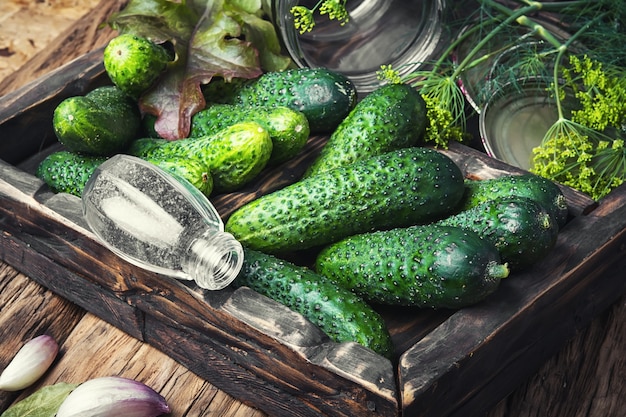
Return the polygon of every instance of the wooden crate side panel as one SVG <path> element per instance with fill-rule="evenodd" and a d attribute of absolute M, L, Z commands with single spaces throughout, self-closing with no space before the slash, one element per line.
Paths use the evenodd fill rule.
<path fill-rule="evenodd" d="M 162 318 L 151 316 L 147 320 L 146 337 L 150 344 L 163 351 L 198 375 L 202 376 L 234 397 L 261 409 L 272 416 L 317 416 L 321 415 L 336 416 L 398 416 L 398 405 L 395 398 L 383 397 L 349 380 L 340 377 L 314 363 L 301 363 L 297 353 L 276 345 L 271 338 L 255 336 L 253 330 L 217 334 L 203 330 L 199 327 L 188 328 L 166 322 Z"/>
<path fill-rule="evenodd" d="M 486 410 L 530 375 L 543 361 L 580 328 L 605 309 L 626 290 L 626 284 L 621 277 L 626 266 L 626 207 L 624 203 L 626 188 L 619 188 L 588 216 L 580 216 L 570 221 L 559 237 L 557 247 L 548 259 L 525 273 L 510 277 L 502 285 L 494 297 L 474 307 L 458 311 L 446 322 L 406 352 L 401 359 L 399 373 L 403 412 L 415 416 L 441 415 L 446 416 L 478 415 Z"/>
<path fill-rule="evenodd" d="M 107 79 L 103 76 L 104 70 L 101 58 L 102 51 L 95 51 L 62 67 L 44 78 L 36 80 L 24 87 L 2 98 L 0 109 L 0 157 L 5 161 L 14 165 L 56 142 L 57 140 L 52 129 L 52 114 L 57 105 L 65 98 L 83 94 L 98 86 L 108 83 Z"/>

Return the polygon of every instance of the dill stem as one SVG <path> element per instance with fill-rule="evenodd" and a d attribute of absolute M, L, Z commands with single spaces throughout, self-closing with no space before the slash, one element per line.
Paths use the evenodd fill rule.
<path fill-rule="evenodd" d="M 541 8 L 541 3 L 534 2 L 530 5 L 516 10 L 512 10 L 491 0 L 479 0 L 482 4 L 486 4 L 495 7 L 501 11 L 505 9 L 508 16 L 503 20 L 480 41 L 475 45 L 455 69 L 455 70 L 451 77 L 452 79 L 456 79 L 471 63 L 477 53 L 503 29 L 521 16 L 523 16 L 528 13 L 536 11 Z"/>
<path fill-rule="evenodd" d="M 555 92 L 555 100 L 557 108 L 557 113 L 560 120 L 555 123 L 559 123 L 564 118 L 559 91 L 560 89 L 559 76 L 560 67 L 563 57 L 577 38 L 581 35 L 591 26 L 597 21 L 603 18 L 606 13 L 598 15 L 581 27 L 578 31 L 571 35 L 567 41 L 558 48 L 558 53 L 555 59 L 555 64 L 553 70 L 553 76 Z"/>

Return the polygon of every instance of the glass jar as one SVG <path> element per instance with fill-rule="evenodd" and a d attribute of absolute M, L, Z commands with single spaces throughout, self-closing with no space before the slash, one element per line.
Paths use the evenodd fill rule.
<path fill-rule="evenodd" d="M 312 31 L 302 34 L 295 28 L 291 8 L 297 5 L 313 8 L 318 0 L 266 0 L 273 21 L 288 53 L 296 64 L 301 67 L 324 67 L 344 74 L 352 80 L 360 94 L 371 92 L 382 84 L 375 76 L 381 65 L 391 65 L 403 75 L 410 73 L 432 60 L 443 43 L 448 39 L 443 23 L 446 17 L 448 0 L 351 0 L 346 3 L 350 19 L 343 27 L 335 20 L 330 20 L 325 16 L 316 16 L 316 24 Z"/>

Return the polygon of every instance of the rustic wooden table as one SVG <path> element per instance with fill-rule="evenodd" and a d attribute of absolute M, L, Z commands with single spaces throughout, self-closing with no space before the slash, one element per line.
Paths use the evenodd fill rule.
<path fill-rule="evenodd" d="M 166 397 L 173 409 L 172 416 L 261 416 L 265 414 L 233 398 L 192 373 L 156 349 L 135 339 L 37 284 L 10 266 L 0 262 L 0 370 L 4 367 L 22 344 L 34 335 L 45 332 L 54 335 L 61 344 L 61 354 L 51 370 L 34 388 L 60 381 L 77 382 L 101 375 L 121 375 L 144 381 Z M 626 383 L 626 298 L 622 297 L 607 312 L 599 312 L 599 316 L 538 370 L 534 376 L 503 400 L 489 413 L 488 417 L 620 417 L 626 415 Z M 104 17 L 124 3 L 120 0 L 50 0 L 39 2 L 20 0 L 3 1 L 0 5 L 0 96 L 14 90 L 55 67 L 104 43 L 111 34 L 98 26 Z M 19 393 L 0 392 L 0 412 L 30 391 Z M 68 48 L 63 41 L 69 37 L 82 37 L 81 48 Z"/>

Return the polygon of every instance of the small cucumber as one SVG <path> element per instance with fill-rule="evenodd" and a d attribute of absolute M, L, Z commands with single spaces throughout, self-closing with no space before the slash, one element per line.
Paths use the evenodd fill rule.
<path fill-rule="evenodd" d="M 108 158 L 81 154 L 63 150 L 55 152 L 47 156 L 37 167 L 36 176 L 43 180 L 54 192 L 64 192 L 81 197 L 86 183 L 98 166 Z M 172 159 L 163 160 L 156 158 L 143 158 L 169 172 L 188 181 L 207 196 L 211 193 L 212 185 L 212 179 L 206 167 L 197 161 L 185 159 Z"/>
<path fill-rule="evenodd" d="M 309 176 L 324 171 L 352 163 L 358 160 L 388 152 L 394 150 L 413 146 L 417 146 L 426 128 L 426 105 L 424 100 L 417 90 L 406 84 L 390 84 L 378 88 L 363 98 L 334 131 L 316 159 L 304 175 Z"/>
<path fill-rule="evenodd" d="M 132 143 L 127 152 L 132 155 L 143 158 L 155 158 L 163 161 L 171 158 L 195 160 L 204 164 L 208 169 L 213 179 L 213 187 L 215 192 L 227 192 L 237 190 L 256 177 L 267 164 L 271 155 L 273 145 L 268 132 L 257 123 L 253 122 L 243 122 L 228 127 L 219 131 L 212 135 L 195 138 L 189 138 L 172 141 L 153 138 L 144 138 L 136 140 Z"/>
<path fill-rule="evenodd" d="M 255 79 L 243 81 L 236 81 L 233 85 L 221 80 L 217 82 L 220 86 L 211 86 L 210 82 L 204 91 L 207 102 L 216 102 L 230 104 L 240 104 L 248 106 L 285 106 L 304 113 L 308 120 L 311 132 L 316 133 L 329 132 L 335 129 L 354 107 L 357 101 L 357 93 L 354 84 L 343 74 L 324 68 L 298 68 L 282 71 L 267 72 Z M 215 96 L 210 93 L 215 90 L 220 91 L 221 96 Z"/>
<path fill-rule="evenodd" d="M 173 58 L 168 50 L 146 38 L 127 33 L 115 37 L 109 41 L 103 52 L 103 61 L 106 72 L 113 83 L 132 98 L 136 99 L 154 83 Z"/>
<path fill-rule="evenodd" d="M 334 242 L 352 234 L 383 228 L 415 224 L 445 217 L 455 209 L 463 195 L 464 189 L 462 173 L 450 158 L 435 150 L 424 148 L 406 148 L 370 158 L 307 178 L 254 200 L 241 207 L 231 215 L 225 226 L 244 246 L 270 253 L 275 253 L 305 249 Z"/>
<path fill-rule="evenodd" d="M 490 201 L 503 196 L 509 197 L 514 196 L 529 198 L 538 202 L 553 216 L 560 229 L 566 224 L 568 215 L 568 209 L 566 199 L 560 188 L 553 182 L 545 178 L 529 173 L 519 175 L 507 175 L 495 178 L 483 180 L 466 180 L 466 189 L 467 189 L 462 208 L 466 209 L 487 201 Z"/>
<path fill-rule="evenodd" d="M 353 293 L 336 285 L 324 277 L 305 267 L 296 265 L 261 252 L 245 249 L 243 267 L 232 285 L 239 286 L 246 286 L 286 306 L 299 313 L 316 325 L 334 341 L 339 343 L 353 341 L 371 349 L 375 352 L 390 359 L 393 352 L 391 337 L 381 316 L 369 305 Z"/>
<path fill-rule="evenodd" d="M 69 151 L 89 154 L 99 156 L 110 156 L 123 150 L 135 138 L 141 126 L 141 117 L 136 103 L 119 89 L 113 86 L 106 86 L 97 88 L 83 96 L 70 97 L 62 101 L 55 109 L 53 115 L 53 128 L 58 139 Z"/>
<path fill-rule="evenodd" d="M 207 166 L 200 161 L 181 157 L 170 157 L 166 158 L 146 157 L 141 159 L 143 159 L 156 165 L 175 176 L 181 177 L 189 182 L 206 196 L 210 196 L 213 190 L 214 184 L 213 178 Z"/>
<path fill-rule="evenodd" d="M 500 253 L 502 261 L 507 263 L 512 271 L 522 269 L 532 265 L 547 256 L 554 246 L 557 239 L 559 228 L 555 220 L 542 205 L 535 201 L 524 197 L 500 197 L 494 200 L 482 203 L 442 220 L 437 224 L 468 228 L 494 244 Z"/>
<path fill-rule="evenodd" d="M 497 249 L 473 231 L 462 228 L 430 224 L 373 232 L 352 236 L 324 248 L 316 259 L 315 270 L 340 285 L 353 291 L 370 303 L 410 306 L 425 308 L 459 308 L 478 303 L 497 290 L 501 279 L 506 278 L 509 273 L 508 267 L 502 263 Z"/>
<path fill-rule="evenodd" d="M 97 167 L 108 159 L 106 157 L 85 155 L 67 151 L 57 151 L 47 156 L 37 167 L 36 176 L 41 179 L 56 193 L 65 192 L 80 197 L 87 182 Z"/>
<path fill-rule="evenodd" d="M 190 137 L 199 137 L 213 134 L 217 131 L 234 124 L 249 121 L 256 122 L 268 131 L 273 143 L 273 150 L 268 164 L 275 165 L 286 161 L 297 155 L 303 148 L 308 140 L 310 131 L 308 121 L 305 115 L 298 111 L 282 106 L 271 107 L 265 106 L 250 107 L 241 105 L 213 104 L 195 114 L 191 121 Z"/>

